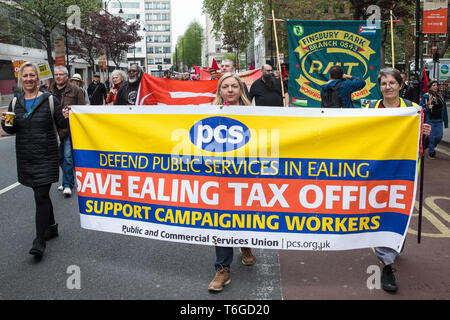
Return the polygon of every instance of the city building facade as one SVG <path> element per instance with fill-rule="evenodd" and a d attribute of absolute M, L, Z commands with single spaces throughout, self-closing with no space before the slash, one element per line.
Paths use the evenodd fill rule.
<path fill-rule="evenodd" d="M 219 66 L 221 62 L 229 51 L 223 43 L 220 35 L 216 35 L 213 29 L 213 23 L 209 15 L 205 13 L 205 21 L 204 38 L 202 48 L 202 66 L 207 67 L 211 67 L 214 59 Z M 246 52 L 240 53 L 241 68 L 239 69 L 243 70 L 251 64 L 256 68 L 260 68 L 264 65 L 267 58 L 266 55 L 265 37 L 262 31 L 254 31 L 250 42 Z"/>

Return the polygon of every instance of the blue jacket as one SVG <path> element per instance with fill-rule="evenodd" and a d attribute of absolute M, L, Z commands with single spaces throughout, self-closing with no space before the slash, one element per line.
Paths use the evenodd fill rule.
<path fill-rule="evenodd" d="M 341 96 L 342 108 L 354 108 L 351 98 L 351 94 L 364 88 L 365 86 L 365 81 L 360 78 L 356 77 L 352 77 L 351 80 L 344 80 L 338 89 L 340 96 Z M 321 96 L 323 96 L 324 91 L 333 87 L 341 80 L 331 80 L 324 84 L 321 88 Z"/>
<path fill-rule="evenodd" d="M 426 94 L 423 94 L 421 99 L 420 104 L 424 110 L 425 114 L 425 121 L 426 123 L 429 119 L 429 115 L 430 109 L 428 103 L 429 98 L 429 94 L 428 93 L 424 93 Z M 444 105 L 443 109 L 441 113 L 441 120 L 443 121 L 445 129 L 446 128 L 448 128 L 448 113 L 446 103 L 444 98 Z"/>

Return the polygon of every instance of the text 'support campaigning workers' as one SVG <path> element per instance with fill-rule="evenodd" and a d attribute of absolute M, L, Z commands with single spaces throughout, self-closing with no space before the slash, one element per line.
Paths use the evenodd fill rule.
<path fill-rule="evenodd" d="M 88 229 L 194 244 L 304 250 L 341 250 L 382 246 L 400 250 L 411 218 L 417 183 L 417 161 L 421 118 L 417 108 L 379 109 L 313 109 L 236 107 L 198 106 L 85 107 L 74 106 L 70 118 L 81 221 L 81 226 Z"/>

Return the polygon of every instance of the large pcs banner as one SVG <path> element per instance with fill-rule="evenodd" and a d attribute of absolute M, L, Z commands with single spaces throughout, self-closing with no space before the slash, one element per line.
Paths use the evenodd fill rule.
<path fill-rule="evenodd" d="M 114 106 L 73 106 L 70 118 L 81 224 L 82 228 L 162 240 L 204 245 L 239 246 L 274 249 L 319 250 L 341 250 L 382 246 L 399 251 L 405 238 L 415 202 L 418 148 L 420 140 L 420 113 L 418 108 L 322 110 L 314 108 L 298 108 L 187 106 L 146 106 L 136 107 Z"/>
<path fill-rule="evenodd" d="M 380 92 L 376 81 L 380 66 L 381 29 L 377 29 L 373 26 L 368 26 L 362 21 L 321 21 L 290 20 L 286 21 L 289 39 L 289 56 L 290 66 L 288 91 L 291 98 L 291 103 L 298 106 L 319 107 L 321 102 L 320 89 L 329 79 L 329 71 L 332 66 L 339 65 L 343 66 L 344 73 L 361 78 L 366 81 L 366 86 L 361 90 L 352 94 L 352 99 L 355 107 L 359 107 L 362 99 L 380 99 Z"/>

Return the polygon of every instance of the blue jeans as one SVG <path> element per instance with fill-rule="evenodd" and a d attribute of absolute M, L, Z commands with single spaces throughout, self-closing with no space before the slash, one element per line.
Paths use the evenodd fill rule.
<path fill-rule="evenodd" d="M 434 155 L 436 146 L 438 145 L 441 140 L 443 136 L 443 121 L 441 120 L 429 120 L 427 123 L 431 125 L 431 133 L 429 137 L 429 142 L 428 151 L 430 155 Z"/>
<path fill-rule="evenodd" d="M 218 270 L 222 268 L 223 267 L 230 268 L 233 258 L 233 247 L 225 247 L 215 246 L 216 254 L 215 269 Z"/>
<path fill-rule="evenodd" d="M 71 190 L 74 186 L 74 167 L 72 155 L 71 143 L 70 136 L 61 139 L 59 149 L 59 160 L 60 166 L 62 170 L 62 184 L 64 188 L 69 187 Z"/>

